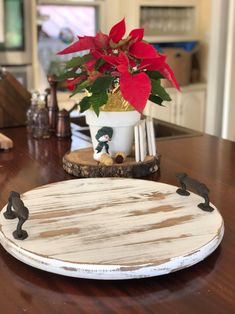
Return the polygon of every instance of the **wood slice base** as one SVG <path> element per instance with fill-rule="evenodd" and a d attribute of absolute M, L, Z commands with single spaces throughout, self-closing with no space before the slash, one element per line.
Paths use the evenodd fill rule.
<path fill-rule="evenodd" d="M 63 159 L 63 167 L 65 171 L 77 177 L 89 178 L 92 177 L 122 177 L 137 178 L 142 177 L 148 175 L 157 171 L 160 163 L 159 156 L 147 156 L 143 162 L 136 162 L 134 156 L 127 157 L 124 163 L 120 164 L 115 163 L 111 166 L 106 166 L 98 162 L 93 159 L 93 148 L 85 148 L 66 153 Z"/>

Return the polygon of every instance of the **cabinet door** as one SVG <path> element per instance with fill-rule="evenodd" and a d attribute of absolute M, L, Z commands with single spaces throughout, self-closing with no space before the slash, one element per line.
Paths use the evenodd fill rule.
<path fill-rule="evenodd" d="M 166 0 L 162 1 L 152 0 L 139 0 L 138 15 L 139 26 L 145 29 L 145 39 L 150 42 L 155 42 L 160 43 L 164 42 L 185 41 L 191 41 L 195 40 L 195 36 L 197 39 L 198 29 L 198 1 L 194 0 Z"/>
<path fill-rule="evenodd" d="M 176 123 L 177 108 L 176 107 L 176 93 L 171 93 L 170 96 L 172 100 L 171 102 L 163 102 L 163 105 L 165 106 L 160 106 L 151 102 L 152 101 L 148 101 L 145 109 L 143 113 L 148 116 L 150 116 L 156 119 L 162 120 L 168 122 Z"/>
<path fill-rule="evenodd" d="M 178 98 L 178 110 L 177 119 L 176 123 L 181 125 L 182 126 L 203 132 L 204 130 L 204 122 L 205 100 L 205 90 L 200 90 L 202 91 L 191 91 L 185 92 L 179 95 Z"/>

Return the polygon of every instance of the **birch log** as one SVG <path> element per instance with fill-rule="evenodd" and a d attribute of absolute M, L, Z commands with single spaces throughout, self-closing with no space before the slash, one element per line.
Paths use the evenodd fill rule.
<path fill-rule="evenodd" d="M 143 162 L 136 162 L 135 157 L 133 156 L 128 156 L 122 164 L 115 163 L 109 166 L 104 165 L 98 162 L 93 159 L 93 148 L 85 148 L 83 149 L 77 150 L 67 153 L 63 158 L 63 167 L 65 171 L 77 177 L 89 178 L 92 177 L 124 177 L 139 178 L 153 173 L 157 171 L 160 163 L 159 156 L 147 156 Z"/>

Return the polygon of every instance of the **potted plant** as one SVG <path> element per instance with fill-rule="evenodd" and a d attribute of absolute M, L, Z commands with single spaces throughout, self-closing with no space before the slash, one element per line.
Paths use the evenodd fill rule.
<path fill-rule="evenodd" d="M 161 78 L 167 79 L 175 87 L 179 90 L 179 86 L 170 67 L 166 62 L 166 56 L 161 54 L 151 45 L 143 40 L 144 33 L 144 29 L 135 29 L 131 31 L 127 37 L 123 38 L 126 31 L 125 20 L 123 19 L 112 27 L 108 35 L 98 31 L 95 37 L 90 36 L 78 37 L 78 40 L 57 54 L 69 54 L 83 51 L 87 52 L 82 56 L 76 56 L 67 62 L 65 68 L 62 78 L 67 80 L 68 87 L 71 91 L 71 97 L 85 89 L 86 93 L 79 104 L 81 113 L 85 112 L 86 116 L 86 120 L 90 127 L 94 150 L 96 149 L 98 144 L 97 133 L 100 128 L 105 127 L 110 127 L 113 129 L 112 136 L 112 140 L 109 146 L 109 153 L 113 154 L 118 151 L 122 151 L 130 155 L 133 138 L 133 127 L 140 118 L 140 114 L 145 107 L 148 99 L 156 104 L 161 106 L 163 101 L 169 101 L 172 99 L 161 85 Z"/>

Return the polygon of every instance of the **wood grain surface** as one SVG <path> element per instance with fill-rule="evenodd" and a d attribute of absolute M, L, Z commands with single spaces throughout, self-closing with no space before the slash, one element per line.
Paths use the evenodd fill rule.
<path fill-rule="evenodd" d="M 178 185 L 174 173 L 185 172 L 190 176 L 204 183 L 209 187 L 211 201 L 219 209 L 224 220 L 225 230 L 223 241 L 217 250 L 203 261 L 191 267 L 169 274 L 157 277 L 134 280 L 110 281 L 101 281 L 73 278 L 38 270 L 19 261 L 6 252 L 4 248 L 0 247 L 0 295 L 1 313 L 6 314 L 32 313 L 43 314 L 118 313 L 131 314 L 154 313 L 167 314 L 171 313 L 182 314 L 234 314 L 235 304 L 235 250 L 235 213 L 234 209 L 235 199 L 235 143 L 205 135 L 196 137 L 158 141 L 158 150 L 161 155 L 161 164 L 160 171 L 145 178 L 149 180 Z M 10 191 L 15 190 L 22 194 L 29 190 L 46 184 L 74 178 L 64 171 L 62 165 L 62 158 L 66 152 L 91 145 L 74 128 L 72 140 L 59 140 L 53 136 L 48 140 L 34 140 L 27 136 L 26 128 L 11 128 L 0 130 L 4 134 L 12 139 L 16 144 L 12 151 L 0 152 L 0 208 L 4 208 Z"/>
<path fill-rule="evenodd" d="M 2 210 L 0 218 L 0 241 L 8 252 L 23 262 L 41 269 L 65 275 L 76 277 L 98 279 L 122 279 L 148 277 L 169 273 L 197 263 L 210 254 L 219 244 L 223 235 L 223 220 L 217 209 L 210 213 L 200 210 L 197 206 L 203 199 L 192 192 L 188 198 L 177 195 L 175 186 L 155 182 L 131 179 L 100 178 L 98 179 L 85 179 L 64 181 L 40 187 L 23 194 L 22 199 L 30 214 L 29 219 L 24 226 L 30 236 L 23 241 L 15 240 L 12 234 L 16 227 L 16 222 L 12 220 L 6 220 L 3 215 L 6 207 Z"/>

